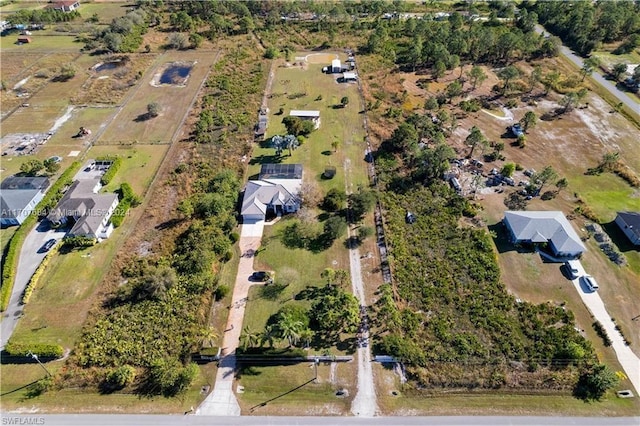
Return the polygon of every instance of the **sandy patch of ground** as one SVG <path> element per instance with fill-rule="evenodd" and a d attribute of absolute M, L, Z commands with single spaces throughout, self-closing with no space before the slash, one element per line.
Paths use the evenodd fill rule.
<path fill-rule="evenodd" d="M 309 54 L 304 57 L 306 61 L 311 64 L 325 64 L 330 65 L 332 60 L 340 58 L 337 54 L 321 53 L 312 53 L 314 54 Z"/>
<path fill-rule="evenodd" d="M 53 126 L 49 131 L 50 133 L 54 133 L 67 121 L 71 118 L 72 114 L 72 113 L 75 108 L 74 106 L 68 106 L 66 112 L 60 117 L 56 120 Z"/>

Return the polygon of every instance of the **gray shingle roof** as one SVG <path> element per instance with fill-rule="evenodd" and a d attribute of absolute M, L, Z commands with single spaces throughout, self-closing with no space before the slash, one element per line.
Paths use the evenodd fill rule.
<path fill-rule="evenodd" d="M 562 212 L 558 211 L 507 211 L 505 214 L 505 221 L 507 221 L 517 241 L 546 242 L 550 242 L 554 247 L 556 252 L 569 253 L 584 252 L 586 248 L 577 234 Z"/>

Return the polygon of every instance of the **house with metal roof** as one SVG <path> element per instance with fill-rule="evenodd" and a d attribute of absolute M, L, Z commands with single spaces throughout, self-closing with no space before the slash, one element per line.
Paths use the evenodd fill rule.
<path fill-rule="evenodd" d="M 616 217 L 615 222 L 630 241 L 633 245 L 640 246 L 640 212 L 618 212 Z"/>
<path fill-rule="evenodd" d="M 537 244 L 542 244 L 546 243 L 556 257 L 579 257 L 586 249 L 580 238 L 562 212 L 558 211 L 506 211 L 503 222 L 511 234 L 511 241 L 514 243 Z"/>
<path fill-rule="evenodd" d="M 46 177 L 28 177 L 10 176 L 3 181 L 0 185 L 0 195 L 1 223 L 2 227 L 9 226 L 20 225 L 34 210 L 38 203 L 41 201 L 49 187 L 49 179 Z"/>
<path fill-rule="evenodd" d="M 314 110 L 290 110 L 289 116 L 297 117 L 303 120 L 308 120 L 314 122 L 314 128 L 317 129 L 320 127 L 320 111 Z"/>
<path fill-rule="evenodd" d="M 263 164 L 258 180 L 250 180 L 245 187 L 241 209 L 241 213 L 244 223 L 254 223 L 265 220 L 268 214 L 278 215 L 297 212 L 300 207 L 300 199 L 298 195 L 302 184 L 302 164 Z"/>

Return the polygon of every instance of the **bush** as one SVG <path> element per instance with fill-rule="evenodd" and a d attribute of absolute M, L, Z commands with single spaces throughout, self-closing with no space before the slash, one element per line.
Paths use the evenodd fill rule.
<path fill-rule="evenodd" d="M 104 157 L 96 159 L 98 161 L 113 161 L 106 173 L 102 176 L 100 181 L 102 185 L 108 185 L 116 174 L 121 166 L 122 160 L 118 157 Z"/>
<path fill-rule="evenodd" d="M 347 199 L 346 193 L 342 190 L 333 188 L 327 192 L 322 205 L 325 210 L 333 212 L 344 208 L 345 203 Z"/>
<path fill-rule="evenodd" d="M 219 301 L 223 299 L 229 295 L 230 291 L 230 290 L 229 286 L 225 285 L 219 285 L 216 289 L 214 293 L 214 297 L 216 301 Z"/>
<path fill-rule="evenodd" d="M 129 365 L 125 365 L 109 371 L 105 379 L 106 383 L 111 387 L 118 389 L 121 389 L 133 383 L 135 379 L 136 375 L 136 369 Z"/>
<path fill-rule="evenodd" d="M 501 173 L 503 176 L 510 177 L 512 176 L 515 170 L 515 164 L 513 163 L 505 163 L 501 170 Z"/>
<path fill-rule="evenodd" d="M 87 248 L 97 244 L 97 239 L 85 236 L 70 236 L 64 238 L 63 241 L 64 246 L 69 249 L 82 248 Z"/>
<path fill-rule="evenodd" d="M 30 356 L 29 353 L 34 354 L 41 358 L 61 358 L 64 353 L 63 347 L 59 345 L 36 343 L 25 344 L 21 343 L 15 343 L 10 340 L 5 347 L 7 354 L 11 356 Z"/>
<path fill-rule="evenodd" d="M 592 325 L 594 329 L 598 335 L 603 341 L 604 346 L 608 347 L 612 345 L 612 342 L 606 331 L 602 325 L 599 321 L 595 321 Z"/>
<path fill-rule="evenodd" d="M 179 361 L 172 359 L 161 359 L 156 361 L 151 365 L 145 386 L 148 394 L 161 394 L 166 397 L 171 397 L 185 392 L 189 387 L 198 374 L 198 368 L 196 364 L 191 363 L 186 366 L 182 366 Z"/>
<path fill-rule="evenodd" d="M 460 102 L 460 106 L 463 111 L 468 112 L 476 112 L 480 110 L 482 106 L 480 101 L 478 99 L 472 98 L 474 99 L 466 100 Z"/>
<path fill-rule="evenodd" d="M 358 228 L 357 233 L 358 238 L 361 242 L 365 240 L 374 234 L 374 228 L 367 226 L 362 226 Z"/>
<path fill-rule="evenodd" d="M 279 55 L 279 51 L 274 47 L 272 46 L 267 48 L 264 54 L 264 57 L 267 59 L 274 59 L 278 57 Z"/>
<path fill-rule="evenodd" d="M 347 224 L 346 220 L 342 217 L 338 216 L 331 216 L 324 224 L 324 233 L 329 239 L 334 240 L 344 234 L 347 230 Z"/>

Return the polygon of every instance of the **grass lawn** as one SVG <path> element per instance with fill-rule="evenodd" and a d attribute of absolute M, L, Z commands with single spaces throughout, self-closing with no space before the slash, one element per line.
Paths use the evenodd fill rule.
<path fill-rule="evenodd" d="M 33 51 L 54 50 L 76 50 L 79 52 L 84 44 L 78 42 L 75 35 L 58 34 L 54 35 L 46 35 L 35 32 L 31 36 L 32 42 L 26 44 L 18 45 L 17 41 L 19 34 L 16 33 L 0 38 L 0 48 L 5 52 L 11 52 L 28 53 Z"/>
<path fill-rule="evenodd" d="M 254 270 L 275 270 L 276 283 L 280 275 L 287 274 L 296 277 L 276 300 L 267 300 L 261 296 L 263 287 L 255 286 L 250 289 L 249 300 L 246 310 L 250 314 L 245 316 L 243 325 L 256 332 L 262 331 L 269 317 L 276 312 L 286 303 L 308 286 L 324 285 L 324 280 L 319 276 L 326 267 L 349 270 L 349 263 L 348 254 L 343 245 L 346 235 L 337 239 L 331 247 L 327 250 L 315 253 L 305 249 L 289 248 L 283 245 L 278 234 L 291 222 L 291 218 L 285 218 L 273 226 L 266 226 L 263 236 L 262 244 L 254 264 Z M 302 300 L 289 303 L 303 304 L 308 308 L 311 303 L 307 300 Z"/>
<path fill-rule="evenodd" d="M 4 254 L 4 251 L 14 233 L 20 227 L 16 226 L 12 226 L 12 227 L 5 228 L 1 228 L 0 231 L 0 255 Z"/>
<path fill-rule="evenodd" d="M 237 380 L 239 385 L 244 387 L 244 392 L 236 394 L 241 407 L 242 415 L 343 415 L 347 414 L 356 391 L 356 378 L 357 366 L 355 362 L 326 364 L 320 363 L 317 368 L 318 376 L 318 383 L 310 382 L 315 376 L 313 363 L 304 362 L 299 364 L 289 366 L 251 367 L 241 368 Z M 349 396 L 340 398 L 336 396 L 335 392 L 340 389 L 347 389 Z"/>
<path fill-rule="evenodd" d="M 87 154 L 87 158 L 95 158 L 107 155 L 116 155 L 122 158 L 122 164 L 118 172 L 110 183 L 102 190 L 108 192 L 112 192 L 118 189 L 123 182 L 128 182 L 132 187 L 136 195 L 143 196 L 150 184 L 165 154 L 170 145 L 136 145 L 134 146 L 95 146 L 91 148 Z"/>

